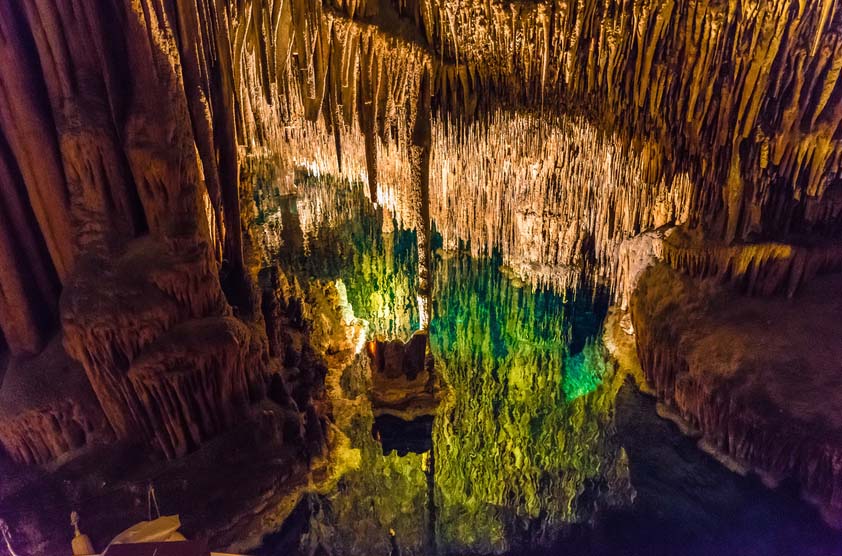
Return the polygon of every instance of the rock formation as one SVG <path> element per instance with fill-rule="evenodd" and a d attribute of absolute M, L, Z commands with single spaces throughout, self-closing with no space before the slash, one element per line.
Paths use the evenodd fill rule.
<path fill-rule="evenodd" d="M 839 343 L 841 299 L 826 294 L 840 288 L 839 275 L 819 278 L 805 288 L 794 303 L 778 298 L 748 298 L 681 275 L 661 264 L 644 272 L 632 301 L 631 310 L 640 361 L 645 376 L 663 402 L 701 433 L 703 440 L 715 450 L 761 472 L 772 484 L 789 477 L 796 480 L 809 500 L 817 502 L 830 522 L 838 524 L 842 513 L 842 419 L 837 404 L 827 402 L 840 396 L 838 369 L 842 348 Z"/>
<path fill-rule="evenodd" d="M 230 427 L 241 418 L 251 403 L 262 398 L 264 394 L 264 375 L 266 350 L 259 337 L 240 321 L 231 317 L 211 317 L 186 322 L 175 327 L 148 347 L 132 364 L 128 377 L 141 402 L 158 444 L 164 453 L 171 458 L 183 455 L 217 433 Z"/>
<path fill-rule="evenodd" d="M 231 311 L 223 296 L 207 242 L 188 237 L 161 241 L 148 237 L 133 241 L 121 257 L 109 260 L 92 259 L 79 264 L 63 294 L 62 319 L 64 342 L 68 353 L 82 363 L 106 415 L 118 437 L 125 439 L 153 433 L 154 428 L 144 416 L 144 410 L 128 376 L 132 363 L 151 345 L 176 325 L 196 319 L 226 315 Z"/>
<path fill-rule="evenodd" d="M 0 391 L 0 444 L 7 455 L 16 462 L 27 464 L 46 464 L 66 454 L 97 442 L 106 442 L 112 439 L 111 431 L 82 368 L 67 356 L 59 341 L 55 340 L 48 345 L 38 357 L 22 361 L 16 361 L 7 368 Z"/>
<path fill-rule="evenodd" d="M 589 0 L 581 5 L 562 0 L 520 4 L 500 0 L 376 2 L 245 1 L 223 6 L 209 0 L 173 4 L 154 0 L 110 6 L 79 0 L 78 5 L 56 8 L 37 1 L 3 7 L 3 53 L 2 159 L 4 194 L 28 248 L 4 234 L 4 256 L 16 264 L 4 265 L 4 336 L 16 351 L 34 351 L 49 334 L 49 311 L 80 250 L 150 232 L 165 233 L 180 226 L 197 226 L 208 236 L 219 263 L 226 260 L 237 280 L 243 260 L 238 181 L 238 146 L 292 154 L 291 159 L 345 175 L 364 178 L 385 204 L 414 203 L 401 189 L 409 185 L 413 103 L 428 72 L 433 114 L 445 136 L 434 140 L 431 174 L 434 205 L 458 194 L 450 184 L 485 179 L 487 162 L 504 160 L 500 185 L 524 170 L 548 184 L 550 213 L 572 215 L 581 226 L 566 232 L 566 241 L 547 239 L 524 264 L 565 266 L 578 247 L 599 260 L 611 254 L 608 238 L 637 234 L 653 222 L 686 220 L 727 244 L 737 239 L 804 232 L 824 235 L 838 233 L 841 99 L 838 93 L 842 41 L 838 32 L 842 10 L 833 2 L 750 4 L 619 2 Z M 588 122 L 574 125 L 617 146 L 608 167 L 641 157 L 622 187 L 641 179 L 643 192 L 618 200 L 625 208 L 604 217 L 584 213 L 558 195 L 592 186 L 597 199 L 611 199 L 603 179 L 619 170 L 601 170 L 594 181 L 566 168 L 560 177 L 519 119 L 520 106 L 550 121 L 558 115 L 588 113 Z M 526 235 L 535 207 L 526 206 L 517 225 L 493 204 L 461 218 L 452 206 L 431 213 L 439 228 L 482 247 L 506 245 L 514 232 Z M 459 166 L 447 165 L 472 143 L 461 139 L 453 153 L 446 143 L 471 136 L 508 138 L 497 153 L 524 151 L 525 160 L 470 155 Z M 579 144 L 566 160 L 605 160 L 594 148 Z M 78 48 L 65 37 L 89 37 L 90 48 Z M 619 227 L 613 222 L 620 213 L 628 222 Z M 434 194 L 437 179 L 442 179 L 442 195 Z M 506 136 L 494 130 L 499 125 L 510 127 Z M 467 217 L 469 226 L 450 222 Z M 311 146 L 298 151 L 297 139 Z"/>

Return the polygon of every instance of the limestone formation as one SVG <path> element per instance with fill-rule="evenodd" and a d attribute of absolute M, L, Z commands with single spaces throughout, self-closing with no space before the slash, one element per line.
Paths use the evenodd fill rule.
<path fill-rule="evenodd" d="M 92 259 L 82 262 L 63 294 L 62 319 L 65 346 L 69 354 L 81 362 L 113 429 L 120 439 L 153 434 L 151 424 L 144 417 L 140 402 L 126 375 L 134 359 L 167 330 L 184 321 L 212 316 L 224 316 L 230 311 L 221 291 L 208 245 L 199 239 L 187 237 L 162 242 L 149 238 L 134 241 L 122 256 L 110 261 Z"/>
<path fill-rule="evenodd" d="M 170 458 L 178 457 L 197 447 L 205 440 L 235 424 L 245 413 L 252 402 L 262 399 L 264 391 L 265 346 L 261 345 L 260 338 L 243 323 L 231 317 L 212 317 L 188 321 L 173 328 L 145 349 L 141 356 L 133 361 L 128 377 L 142 404 L 145 416 L 150 423 L 158 446 Z"/>
<path fill-rule="evenodd" d="M 745 294 L 793 294 L 821 272 L 841 269 L 842 207 L 842 2 L 822 1 L 607 0 L 126 0 L 0 1 L 0 343 L 16 356 L 38 353 L 60 329 L 67 352 L 80 363 L 115 437 L 152 441 L 169 457 L 179 456 L 232 423 L 259 396 L 267 374 L 282 375 L 314 438 L 321 436 L 321 417 L 309 398 L 324 374 L 304 371 L 284 329 L 292 320 L 275 283 L 258 291 L 258 268 L 272 257 L 260 251 L 260 232 L 277 246 L 293 235 L 277 226 L 258 229 L 252 199 L 261 180 L 280 181 L 286 193 L 294 192 L 296 172 L 352 189 L 363 182 L 384 228 L 414 229 L 418 239 L 418 324 L 426 329 L 434 296 L 433 228 L 441 234 L 445 251 L 463 247 L 475 255 L 500 254 L 503 264 L 534 286 L 607 286 L 623 305 L 632 297 L 637 277 L 657 258 L 692 277 L 739 285 Z M 96 437 L 97 411 L 72 403 L 31 407 L 3 428 L 5 449 L 18 461 L 45 462 Z M 807 440 L 791 448 L 816 465 L 784 463 L 782 454 L 744 430 L 746 418 L 729 408 L 728 419 L 698 417 L 711 435 L 741 428 L 729 450 L 758 464 L 797 475 L 810 493 L 838 509 L 838 453 Z M 689 416 L 721 401 L 701 384 L 677 384 L 683 355 L 640 323 L 643 366 L 663 399 L 683 403 Z M 317 331 L 307 338 L 320 353 L 349 341 Z M 315 197 L 298 218 L 303 229 L 326 217 Z M 403 275 L 400 294 L 379 304 L 385 310 L 410 291 Z M 386 260 L 391 276 L 401 275 L 400 265 Z M 203 351 L 196 339 L 221 339 Z"/>
<path fill-rule="evenodd" d="M 660 265 L 645 272 L 630 305 L 641 368 L 660 399 L 702 434 L 704 440 L 715 450 L 761 472 L 771 484 L 790 477 L 796 480 L 806 496 L 821 508 L 829 522 L 838 524 L 842 513 L 842 435 L 842 418 L 837 405 L 829 402 L 841 394 L 838 374 L 840 322 L 837 315 L 842 308 L 838 297 L 827 295 L 840 287 L 838 275 L 816 279 L 793 301 L 782 299 L 747 298 L 729 291 L 718 291 Z"/>
<path fill-rule="evenodd" d="M 799 233 L 836 237 L 842 204 L 839 193 L 842 43 L 842 9 L 836 2 L 686 3 L 547 0 L 525 3 L 490 0 L 311 1 L 267 0 L 223 4 L 210 0 L 173 3 L 155 0 L 109 5 L 83 0 L 57 6 L 35 0 L 4 6 L 0 119 L 4 203 L 22 202 L 23 212 L 10 208 L 30 245 L 22 256 L 10 231 L 4 232 L 3 291 L 4 336 L 16 352 L 37 350 L 48 336 L 59 282 L 66 282 L 79 251 L 103 251 L 148 231 L 164 235 L 196 230 L 208 239 L 218 263 L 230 266 L 231 281 L 244 280 L 240 196 L 237 189 L 241 150 L 289 154 L 299 166 L 368 181 L 372 199 L 400 212 L 412 204 L 409 194 L 414 103 L 424 82 L 430 88 L 432 114 L 431 217 L 452 241 L 470 241 L 473 249 L 508 248 L 511 261 L 528 273 L 563 283 L 569 265 L 584 267 L 588 277 L 611 273 L 614 242 L 658 224 L 687 222 L 721 243 Z M 495 205 L 516 176 L 532 176 L 521 184 L 546 182 L 547 206 L 529 204 L 511 214 Z M 547 155 L 548 134 L 594 133 L 558 159 Z M 521 113 L 538 120 L 586 116 L 557 131 L 536 131 Z M 485 181 L 489 189 L 456 207 L 460 184 Z M 498 140 L 502 144 L 481 157 L 469 150 Z M 537 239 L 532 248 L 514 243 L 514 232 Z M 591 213 L 589 190 L 600 206 Z"/>
<path fill-rule="evenodd" d="M 0 395 L 0 443 L 5 453 L 15 462 L 26 464 L 44 464 L 98 442 L 111 441 L 112 434 L 104 415 L 100 409 L 83 369 L 66 355 L 59 341 L 54 340 L 36 358 L 21 358 L 12 361 L 6 370 Z"/>
<path fill-rule="evenodd" d="M 440 384 L 434 369 L 434 362 L 432 356 L 427 354 L 428 334 L 424 331 L 418 331 L 411 336 L 406 343 L 398 339 L 387 341 L 374 340 L 367 343 L 367 352 L 370 359 L 371 378 L 369 395 L 374 415 L 388 414 L 410 421 L 421 415 L 434 415 L 440 396 Z"/>

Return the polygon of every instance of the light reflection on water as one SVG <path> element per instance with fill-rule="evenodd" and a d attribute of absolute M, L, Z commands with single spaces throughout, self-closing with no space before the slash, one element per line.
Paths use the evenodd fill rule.
<path fill-rule="evenodd" d="M 343 431 L 361 454 L 361 467 L 344 475 L 333 492 L 317 497 L 303 545 L 329 547 L 333 553 L 388 553 L 394 541 L 403 553 L 498 553 L 519 546 L 551 544 L 566 523 L 586 521 L 597 507 L 627 502 L 631 496 L 625 459 L 612 438 L 611 407 L 618 386 L 597 337 L 606 308 L 604 300 L 582 294 L 568 299 L 544 288 L 536 291 L 503 272 L 498 258 L 473 259 L 466 255 L 434 251 L 433 318 L 430 329 L 430 346 L 438 373 L 446 388 L 432 427 L 432 453 L 386 454 L 371 434 L 373 415 L 365 406 Z M 419 326 L 414 287 L 417 265 L 414 232 L 397 229 L 367 202 L 361 188 L 304 178 L 295 197 L 260 198 L 261 220 L 272 222 L 275 254 L 284 266 L 309 279 L 342 281 L 355 317 L 367 320 L 369 337 L 406 339 Z M 395 530 L 395 541 L 389 540 L 389 528 Z"/>
<path fill-rule="evenodd" d="M 477 259 L 437 250 L 434 257 L 433 315 L 429 336 L 437 373 L 446 387 L 433 421 L 416 421 L 409 427 L 396 419 L 376 418 L 366 390 L 368 362 L 364 352 L 342 373 L 340 397 L 332 399 L 335 422 L 349 442 L 332 456 L 352 462 L 341 476 L 308 492 L 279 532 L 267 538 L 260 555 L 303 554 L 461 554 L 528 553 L 592 555 L 825 555 L 841 553 L 842 535 L 828 530 L 792 489 L 765 490 L 756 479 L 735 476 L 695 448 L 694 442 L 655 415 L 654 402 L 637 393 L 608 363 L 597 336 L 606 310 L 604 298 L 581 293 L 568 298 L 548 290 L 534 291 L 500 267 L 498 258 Z M 415 282 L 417 259 L 413 232 L 394 229 L 392 220 L 367 203 L 361 187 L 304 177 L 298 180 L 297 196 L 281 196 L 269 186 L 256 191 L 264 240 L 273 258 L 304 280 L 341 284 L 356 318 L 366 319 L 368 337 L 408 339 L 418 327 Z"/>

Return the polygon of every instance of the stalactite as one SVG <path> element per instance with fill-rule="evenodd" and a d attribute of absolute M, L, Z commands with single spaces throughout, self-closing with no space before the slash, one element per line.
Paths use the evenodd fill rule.
<path fill-rule="evenodd" d="M 500 109 L 486 119 L 452 128 L 452 123 L 435 118 L 432 123 L 430 173 L 430 217 L 448 250 L 465 244 L 474 255 L 488 254 L 499 248 L 505 263 L 534 284 L 551 284 L 561 288 L 576 287 L 584 275 L 589 283 L 616 281 L 617 250 L 624 240 L 645 230 L 688 221 L 692 186 L 686 174 L 676 175 L 669 183 L 663 178 L 654 184 L 645 181 L 655 163 L 645 149 L 640 157 L 625 149 L 615 137 L 605 136 L 581 119 L 551 118 L 530 112 L 513 112 Z M 330 147 L 330 136 L 314 124 L 289 135 L 284 155 L 299 167 L 316 175 L 338 174 L 353 182 L 365 176 L 365 149 L 359 134 L 351 130 L 343 135 L 344 165 L 340 174 Z M 381 142 L 381 182 L 376 200 L 391 211 L 403 227 L 414 228 L 417 209 L 411 183 L 411 162 L 407 154 L 388 142 Z"/>
<path fill-rule="evenodd" d="M 514 3 L 502 0 L 245 0 L 220 4 L 212 0 L 147 0 L 110 4 L 81 0 L 59 5 L 34 0 L 26 4 L 0 3 L 0 167 L 4 213 L 16 222 L 0 226 L 0 310 L 4 337 L 15 352 L 36 351 L 49 335 L 59 283 L 82 296 L 67 304 L 68 348 L 84 361 L 93 382 L 109 383 L 99 399 L 126 397 L 130 415 L 139 404 L 122 375 L 141 346 L 187 319 L 200 317 L 202 303 L 226 312 L 219 284 L 207 277 L 223 274 L 226 292 L 244 316 L 253 313 L 256 295 L 250 288 L 255 257 L 248 243 L 249 202 L 241 203 L 240 164 L 250 155 L 283 160 L 286 167 L 370 183 L 369 195 L 404 227 L 428 227 L 417 218 L 419 184 L 429 180 L 430 217 L 448 249 L 466 245 L 475 255 L 499 250 L 505 263 L 535 284 L 608 283 L 625 293 L 645 250 L 623 253 L 624 241 L 671 224 L 701 229 L 706 243 L 699 253 L 668 244 L 663 256 L 687 272 L 747 281 L 748 292 L 793 291 L 817 270 L 836 268 L 842 181 L 842 95 L 838 94 L 842 65 L 841 4 L 837 2 L 678 2 L 593 0 Z M 91 261 L 120 259 L 146 234 L 166 248 L 172 237 L 188 237 L 205 246 L 199 282 L 143 273 L 127 278 L 132 299 L 136 279 L 156 291 L 164 323 L 139 310 L 142 341 L 122 337 L 133 323 L 108 316 L 86 328 L 74 320 L 90 306 L 102 307 L 118 297 L 96 296 Z M 430 97 L 430 147 L 415 141 L 417 101 Z M 113 409 L 105 409 L 121 436 L 134 427 Z M 18 251 L 11 230 L 24 230 L 26 256 Z M 815 245 L 796 247 L 800 236 L 815 237 Z M 90 37 L 91 48 L 80 48 L 76 37 Z M 780 245 L 792 247 L 791 256 L 780 256 Z"/>
<path fill-rule="evenodd" d="M 246 325 L 231 316 L 188 321 L 173 328 L 150 345 L 132 363 L 128 376 L 140 399 L 159 448 L 169 459 L 182 456 L 215 434 L 228 428 L 240 418 L 252 401 L 262 398 L 265 347 L 260 345 L 258 338 Z"/>
<path fill-rule="evenodd" d="M 59 291 L 59 284 L 22 184 L 18 170 L 8 151 L 4 139 L 0 136 L 0 235 L 0 268 L 5 269 L 0 274 L 0 329 L 12 353 L 36 353 L 45 345 L 53 328 L 51 315 L 55 314 Z"/>
<path fill-rule="evenodd" d="M 425 68 L 420 77 L 417 98 L 410 97 L 409 101 L 414 103 L 411 137 L 409 142 L 410 192 L 408 203 L 413 214 L 413 226 L 416 232 L 418 255 L 418 298 L 420 326 L 422 330 L 428 328 L 432 312 L 431 284 L 432 280 L 431 255 L 430 201 L 431 129 L 432 128 L 430 102 L 431 93 L 429 72 Z"/>
<path fill-rule="evenodd" d="M 99 406 L 83 369 L 65 353 L 58 339 L 54 339 L 36 356 L 14 359 L 4 370 L 3 387 L 0 391 L 0 444 L 5 454 L 15 462 L 27 464 L 45 464 L 76 450 L 101 442 L 112 440 L 112 432 Z"/>
<path fill-rule="evenodd" d="M 145 348 L 168 330 L 182 321 L 210 316 L 227 314 L 230 310 L 222 295 L 210 246 L 195 238 L 170 239 L 165 242 L 147 238 L 135 242 L 124 256 L 113 261 L 89 260 L 75 275 L 62 296 L 62 321 L 65 346 L 69 354 L 82 363 L 105 414 L 119 438 L 141 437 L 152 432 L 150 424 L 143 416 L 141 404 L 126 375 L 132 362 Z"/>
<path fill-rule="evenodd" d="M 11 418 L 0 419 L 0 443 L 7 454 L 16 462 L 26 464 L 46 464 L 66 453 L 83 447 L 94 439 L 102 429 L 103 423 L 91 421 L 88 416 L 91 408 L 81 406 L 74 401 L 64 400 L 49 405 L 25 411 Z M 103 435 L 100 439 L 108 438 Z"/>
<path fill-rule="evenodd" d="M 686 5 L 645 1 L 623 4 L 589 1 L 573 6 L 565 0 L 508 7 L 501 0 L 401 0 L 397 8 L 426 30 L 428 44 L 446 59 L 469 60 L 496 97 L 546 106 L 547 98 L 560 98 L 595 111 L 599 120 L 625 135 L 637 129 L 652 133 L 660 149 L 676 162 L 685 153 L 700 159 L 684 165 L 704 192 L 694 204 L 695 220 L 712 222 L 709 204 L 718 196 L 716 192 L 729 173 L 731 153 L 737 154 L 741 141 L 760 128 L 772 138 L 772 167 L 759 164 L 762 145 L 749 143 L 738 172 L 760 192 L 755 201 L 764 206 L 772 203 L 774 189 L 791 187 L 790 203 L 797 204 L 802 194 L 821 197 L 838 166 L 839 142 L 827 140 L 838 135 L 842 103 L 829 92 L 836 87 L 840 36 L 828 30 L 842 15 L 839 5 L 826 2 L 805 3 L 794 9 L 784 0 L 757 5 L 741 2 L 724 5 L 704 1 Z M 725 234 L 744 238 L 757 224 L 740 213 L 745 212 L 729 200 L 731 217 Z M 558 71 L 547 74 L 542 51 L 563 62 Z M 788 222 L 764 221 L 765 232 L 786 229 Z M 797 122 L 810 122 L 807 132 L 798 130 Z M 821 215 L 813 215 L 819 219 L 802 223 L 806 227 L 821 223 Z M 825 125 L 816 125 L 819 113 L 826 114 Z"/>

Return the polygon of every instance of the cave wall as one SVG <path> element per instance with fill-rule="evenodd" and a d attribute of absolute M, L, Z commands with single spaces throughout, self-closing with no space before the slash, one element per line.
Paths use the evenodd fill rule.
<path fill-rule="evenodd" d="M 0 99 L 0 171 L 3 190 L 0 244 L 0 328 L 13 355 L 36 354 L 60 326 L 65 350 L 81 365 L 115 438 L 149 442 L 169 458 L 181 455 L 242 417 L 246 406 L 262 398 L 268 352 L 254 282 L 244 265 L 231 55 L 229 8 L 206 2 L 97 2 L 83 0 L 58 3 L 31 1 L 0 5 Z M 183 330 L 201 331 L 222 353 L 201 354 Z M 20 444 L 37 441 L 38 423 L 31 419 L 19 427 Z M 77 442 L 53 446 L 47 459 L 79 447 Z M 29 461 L 24 450 L 7 453 L 18 461 Z M 28 400 L 39 415 L 45 411 L 36 400 Z M 157 362 L 165 352 L 170 365 Z"/>
<path fill-rule="evenodd" d="M 0 243 L 5 263 L 0 274 L 0 323 L 14 353 L 37 351 L 54 329 L 57 298 L 82 253 L 108 257 L 121 251 L 129 240 L 148 233 L 157 236 L 194 233 L 206 238 L 213 247 L 217 263 L 226 260 L 235 268 L 242 263 L 237 184 L 236 140 L 232 120 L 231 68 L 225 57 L 225 11 L 207 3 L 74 1 L 57 4 L 32 0 L 0 6 L 2 97 L 0 104 L 0 169 L 3 187 L 4 228 Z"/>

